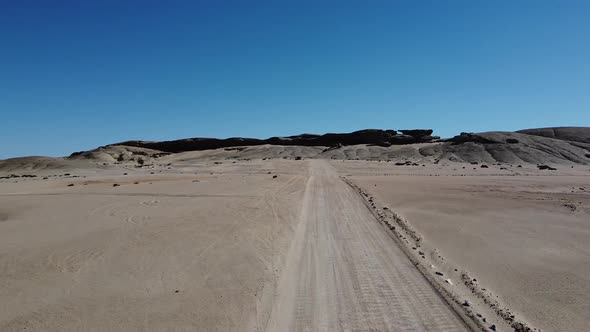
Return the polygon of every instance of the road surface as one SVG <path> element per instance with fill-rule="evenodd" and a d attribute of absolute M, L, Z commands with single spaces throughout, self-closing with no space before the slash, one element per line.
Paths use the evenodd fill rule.
<path fill-rule="evenodd" d="M 462 331 L 468 330 L 461 320 L 440 297 L 404 254 L 370 212 L 356 192 L 347 185 L 327 161 L 310 160 L 310 175 L 307 183 L 301 214 L 287 258 L 286 265 L 281 274 L 271 314 L 266 327 L 267 331 Z"/>

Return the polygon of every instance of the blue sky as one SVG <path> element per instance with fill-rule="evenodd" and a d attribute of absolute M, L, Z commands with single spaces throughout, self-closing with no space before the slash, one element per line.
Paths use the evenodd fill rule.
<path fill-rule="evenodd" d="M 0 1 L 0 158 L 28 155 L 60 156 L 114 142 L 131 139 L 160 140 L 193 137 L 264 137 L 305 133 L 345 132 L 365 128 L 432 128 L 444 138 L 465 131 L 507 130 L 558 125 L 590 126 L 590 1 L 385 1 L 69 1 Z"/>

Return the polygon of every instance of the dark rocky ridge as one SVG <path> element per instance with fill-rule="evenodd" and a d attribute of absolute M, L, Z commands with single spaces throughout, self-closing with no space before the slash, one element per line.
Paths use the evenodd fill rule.
<path fill-rule="evenodd" d="M 266 139 L 242 138 L 237 137 L 225 139 L 205 138 L 194 138 L 157 142 L 135 141 L 128 141 L 109 145 L 112 146 L 128 146 L 152 149 L 167 152 L 174 153 L 190 151 L 197 151 L 240 146 L 272 145 L 295 146 L 320 146 L 333 147 L 365 144 L 386 147 L 393 145 L 397 145 L 432 142 L 440 138 L 432 135 L 433 131 L 429 129 L 400 130 L 401 134 L 394 130 L 365 129 L 349 133 L 330 133 L 322 135 L 307 134 L 285 137 L 273 137 Z"/>
<path fill-rule="evenodd" d="M 499 163 L 518 164 L 522 163 L 545 164 L 590 164 L 590 142 L 590 128 L 573 127 L 533 129 L 511 132 L 462 133 L 450 139 L 442 140 L 432 134 L 432 130 L 425 129 L 407 130 L 382 130 L 372 129 L 362 130 L 351 133 L 332 133 L 321 135 L 306 134 L 286 137 L 274 137 L 267 139 L 237 138 L 220 139 L 208 138 L 196 138 L 159 142 L 129 141 L 105 146 L 92 150 L 72 154 L 69 159 L 80 160 L 97 160 L 104 163 L 117 162 L 142 161 L 179 153 L 200 152 L 192 158 L 217 159 L 311 158 L 335 159 L 417 161 L 428 163 L 437 163 L 442 160 L 467 163 Z M 424 143 L 419 145 L 413 143 Z"/>
<path fill-rule="evenodd" d="M 449 139 L 442 140 L 432 134 L 432 130 L 380 130 L 374 129 L 362 130 L 351 133 L 334 133 L 322 135 L 305 134 L 287 137 L 273 137 L 268 139 L 234 138 L 225 139 L 197 138 L 158 142 L 130 141 L 109 145 L 86 151 L 76 152 L 66 158 L 34 157 L 25 157 L 0 160 L 0 172 L 27 172 L 31 170 L 45 170 L 88 165 L 104 165 L 128 163 L 138 167 L 163 159 L 174 162 L 176 157 L 184 162 L 191 160 L 262 159 L 291 159 L 314 158 L 344 160 L 380 160 L 414 164 L 435 163 L 446 161 L 465 163 L 500 163 L 516 165 L 523 163 L 542 165 L 579 164 L 586 165 L 590 164 L 590 127 L 561 127 L 553 128 L 530 129 L 514 132 L 463 133 Z"/>

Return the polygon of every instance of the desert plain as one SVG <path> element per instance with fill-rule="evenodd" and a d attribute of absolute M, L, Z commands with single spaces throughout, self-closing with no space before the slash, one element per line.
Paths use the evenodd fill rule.
<path fill-rule="evenodd" d="M 590 166 L 582 164 L 560 164 L 547 171 L 531 163 L 457 162 L 449 159 L 397 163 L 386 158 L 375 160 L 347 160 L 306 157 L 313 148 L 255 146 L 247 157 L 236 157 L 232 149 L 183 152 L 162 156 L 147 163 L 31 158 L 3 161 L 0 183 L 0 331 L 428 331 L 511 330 L 585 331 L 590 323 Z M 289 157 L 279 155 L 289 149 Z"/>

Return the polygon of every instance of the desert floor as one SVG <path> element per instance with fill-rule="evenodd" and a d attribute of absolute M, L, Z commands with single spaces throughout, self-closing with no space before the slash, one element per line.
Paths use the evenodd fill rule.
<path fill-rule="evenodd" d="M 448 164 L 419 167 L 392 166 L 388 163 L 350 161 L 333 163 L 349 179 L 373 195 L 377 201 L 392 209 L 405 218 L 445 260 L 437 264 L 446 269 L 445 274 L 457 279 L 464 270 L 477 279 L 479 285 L 488 290 L 531 325 L 550 331 L 586 331 L 590 320 L 590 172 L 587 166 L 560 166 L 557 171 L 540 171 L 533 165 L 521 167 L 505 165 L 490 165 L 486 170 L 477 165 Z"/>
<path fill-rule="evenodd" d="M 27 330 L 60 331 L 148 330 L 159 331 L 313 331 L 317 330 L 368 331 L 461 331 L 472 327 L 429 278 L 419 271 L 404 249 L 361 197 L 341 176 L 371 193 L 380 204 L 402 215 L 443 258 L 439 268 L 456 280 L 453 272 L 466 270 L 530 325 L 548 330 L 579 331 L 587 327 L 590 298 L 590 175 L 586 168 L 543 173 L 532 168 L 501 170 L 497 167 L 481 169 L 461 164 L 408 167 L 376 162 L 311 160 L 193 161 L 178 161 L 151 169 L 115 167 L 37 171 L 37 177 L 0 180 L 0 331 Z"/>

